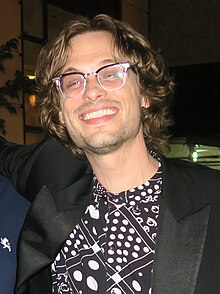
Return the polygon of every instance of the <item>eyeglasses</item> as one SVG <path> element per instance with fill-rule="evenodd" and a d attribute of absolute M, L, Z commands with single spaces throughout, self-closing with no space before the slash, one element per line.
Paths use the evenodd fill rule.
<path fill-rule="evenodd" d="M 75 98 L 81 95 L 84 91 L 87 85 L 87 80 L 89 76 L 95 75 L 100 86 L 104 89 L 108 91 L 114 91 L 120 89 L 124 85 L 125 81 L 126 74 L 129 68 L 130 68 L 130 64 L 126 62 L 122 62 L 120 63 L 116 63 L 100 67 L 97 71 L 84 74 L 80 72 L 70 72 L 62 74 L 57 77 L 52 79 L 52 80 L 59 92 L 67 98 Z"/>

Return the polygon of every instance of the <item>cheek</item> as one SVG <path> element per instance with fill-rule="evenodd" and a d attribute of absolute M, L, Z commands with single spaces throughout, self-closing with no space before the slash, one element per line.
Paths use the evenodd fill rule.
<path fill-rule="evenodd" d="M 74 104 L 72 100 L 68 100 L 66 99 L 63 104 L 60 113 L 60 121 L 64 123 L 67 129 L 74 127 L 78 124 L 78 118 L 76 113 L 75 112 L 76 107 L 75 102 Z"/>

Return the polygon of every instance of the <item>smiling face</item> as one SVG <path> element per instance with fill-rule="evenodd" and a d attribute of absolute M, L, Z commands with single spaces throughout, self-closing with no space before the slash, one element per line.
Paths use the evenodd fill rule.
<path fill-rule="evenodd" d="M 61 96 L 61 103 L 60 119 L 65 125 L 73 142 L 86 153 L 102 154 L 106 154 L 115 150 L 120 147 L 126 142 L 134 140 L 138 142 L 137 138 L 143 135 L 141 123 L 141 106 L 147 107 L 146 103 L 140 94 L 136 76 L 130 69 L 126 75 L 125 83 L 122 88 L 114 91 L 108 91 L 102 88 L 98 82 L 95 75 L 88 76 L 86 89 L 81 95 L 75 98 L 65 98 Z M 75 71 L 85 73 L 94 72 L 99 68 L 105 65 L 115 63 L 112 39 L 110 33 L 103 31 L 84 33 L 73 38 L 71 44 L 72 52 L 71 57 L 65 67 L 65 72 Z"/>

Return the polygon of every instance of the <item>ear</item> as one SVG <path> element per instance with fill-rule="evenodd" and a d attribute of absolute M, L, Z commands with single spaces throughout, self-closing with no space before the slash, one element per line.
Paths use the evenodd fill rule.
<path fill-rule="evenodd" d="M 59 111 L 59 120 L 61 123 L 61 124 L 65 125 L 64 119 L 63 116 L 62 111 Z"/>
<path fill-rule="evenodd" d="M 141 107 L 144 108 L 149 108 L 150 104 L 148 98 L 144 97 L 142 97 L 141 100 Z"/>

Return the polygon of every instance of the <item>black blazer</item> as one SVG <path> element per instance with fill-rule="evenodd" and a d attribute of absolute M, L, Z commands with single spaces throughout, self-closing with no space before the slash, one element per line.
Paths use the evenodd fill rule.
<path fill-rule="evenodd" d="M 70 151 L 56 141 L 49 139 L 36 146 L 28 146 L 20 147 L 8 144 L 0 145 L 0 160 L 2 164 L 0 172 L 8 176 L 12 176 L 15 186 L 24 194 L 30 195 L 33 201 L 20 236 L 16 294 L 46 294 L 51 293 L 50 266 L 72 229 L 80 220 L 88 204 L 91 188 L 92 172 L 87 162 L 84 160 L 72 155 Z M 168 159 L 161 157 L 163 172 L 163 187 L 160 199 L 160 210 L 154 266 L 153 282 L 153 294 L 220 294 L 220 176 L 220 172 L 201 166 L 183 161 Z"/>

